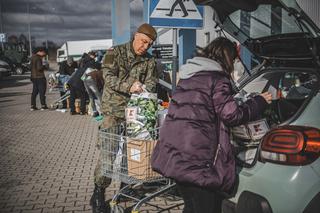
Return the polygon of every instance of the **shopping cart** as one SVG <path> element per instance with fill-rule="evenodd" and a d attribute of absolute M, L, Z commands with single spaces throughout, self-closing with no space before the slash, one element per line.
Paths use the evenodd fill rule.
<path fill-rule="evenodd" d="M 62 96 L 55 100 L 50 104 L 50 108 L 54 109 L 59 107 L 60 103 L 61 105 L 63 101 L 68 99 L 70 96 L 70 91 L 68 90 L 66 90 L 66 93 Z"/>
<path fill-rule="evenodd" d="M 70 78 L 70 76 L 68 75 L 62 75 L 58 73 L 52 73 L 49 75 L 48 82 L 49 88 L 49 92 L 59 91 L 60 92 L 65 92 L 65 94 L 57 99 L 53 101 L 54 102 L 50 104 L 50 108 L 57 108 L 62 102 L 70 97 L 70 91 L 66 89 L 65 85 L 68 81 Z"/>
<path fill-rule="evenodd" d="M 174 189 L 175 185 L 173 181 L 162 176 L 151 169 L 150 161 L 153 148 L 155 147 L 159 130 L 155 130 L 151 132 L 151 139 L 146 140 L 130 138 L 127 134 L 126 124 L 122 124 L 117 126 L 106 129 L 101 129 L 99 132 L 99 136 L 102 146 L 102 163 L 104 175 L 117 181 L 127 184 L 114 195 L 110 203 L 111 212 L 124 212 L 124 208 L 119 205 L 121 198 L 130 199 L 133 203 L 131 213 L 138 213 L 140 207 L 144 204 L 150 205 L 162 211 L 174 208 L 183 204 L 184 203 L 179 203 L 164 209 L 148 201 L 158 196 L 163 195 L 169 191 Z"/>

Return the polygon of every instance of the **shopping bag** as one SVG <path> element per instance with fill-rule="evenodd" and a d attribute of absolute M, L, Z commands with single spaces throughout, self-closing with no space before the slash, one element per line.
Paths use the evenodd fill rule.
<path fill-rule="evenodd" d="M 153 132 L 156 126 L 157 118 L 157 109 L 158 111 L 157 97 L 156 93 L 150 93 L 145 91 L 139 94 L 132 94 L 129 102 L 125 111 L 126 111 L 127 135 L 132 138 L 139 139 L 154 139 Z"/>

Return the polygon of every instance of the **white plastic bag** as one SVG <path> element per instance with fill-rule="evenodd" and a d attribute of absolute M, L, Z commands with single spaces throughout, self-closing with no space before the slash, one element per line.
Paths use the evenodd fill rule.
<path fill-rule="evenodd" d="M 157 104 L 157 97 L 156 93 L 150 93 L 145 91 L 145 92 L 138 94 L 132 94 L 131 98 L 127 106 L 126 111 L 127 133 L 128 136 L 133 138 L 140 139 L 152 139 L 152 134 L 156 126 L 157 116 L 158 105 Z"/>

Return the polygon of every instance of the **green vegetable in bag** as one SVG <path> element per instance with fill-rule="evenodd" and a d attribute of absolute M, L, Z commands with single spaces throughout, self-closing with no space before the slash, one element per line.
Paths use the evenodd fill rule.
<path fill-rule="evenodd" d="M 156 94 L 152 93 L 144 92 L 140 94 L 133 94 L 130 100 L 127 105 L 126 113 L 127 127 L 127 133 L 129 137 L 140 139 L 150 139 L 154 136 L 153 132 L 156 126 L 157 114 L 158 107 L 157 102 Z"/>

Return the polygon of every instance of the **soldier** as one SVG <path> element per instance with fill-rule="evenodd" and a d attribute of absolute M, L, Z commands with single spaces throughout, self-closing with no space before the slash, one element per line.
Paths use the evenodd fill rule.
<path fill-rule="evenodd" d="M 156 30 L 150 25 L 145 23 L 140 26 L 139 27 L 132 40 L 124 44 L 117 46 L 115 46 L 113 50 L 107 52 L 102 66 L 105 83 L 104 85 L 102 101 L 102 111 L 104 115 L 104 119 L 101 128 L 108 128 L 117 125 L 125 120 L 125 108 L 129 100 L 132 93 L 140 93 L 143 91 L 142 86 L 144 84 L 149 92 L 155 92 L 158 79 L 157 77 L 156 64 L 155 60 L 147 51 L 156 39 L 157 35 Z M 99 158 L 95 171 L 95 188 L 90 203 L 92 206 L 93 212 L 106 212 L 105 198 L 104 194 L 106 188 L 111 184 L 111 179 L 107 177 L 103 176 L 103 172 L 101 166 L 101 155 Z"/>

